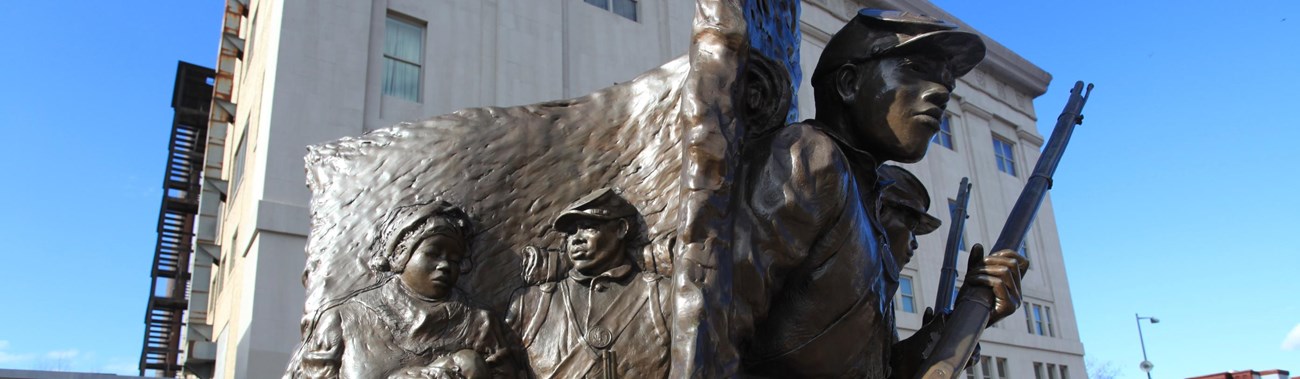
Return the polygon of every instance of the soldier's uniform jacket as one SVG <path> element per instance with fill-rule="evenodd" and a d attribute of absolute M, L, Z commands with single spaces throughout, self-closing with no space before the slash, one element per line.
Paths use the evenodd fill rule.
<path fill-rule="evenodd" d="M 532 371 L 539 378 L 662 378 L 667 376 L 670 356 L 669 318 L 666 312 L 672 299 L 667 280 L 658 274 L 636 271 L 632 266 L 624 264 L 595 277 L 586 277 L 573 270 L 564 280 L 521 289 L 515 294 L 506 321 L 521 339 Z"/>
<path fill-rule="evenodd" d="M 397 278 L 391 278 L 380 286 L 360 293 L 323 312 L 295 359 L 285 378 L 387 378 L 394 373 L 405 369 L 428 366 L 436 359 L 464 349 L 473 350 L 486 361 L 494 377 L 513 376 L 515 372 L 499 323 L 488 311 L 467 306 L 458 290 L 450 299 L 440 301 L 421 298 L 409 290 Z"/>
<path fill-rule="evenodd" d="M 896 341 L 892 297 L 897 287 L 898 268 L 884 241 L 884 234 L 874 221 L 877 192 L 874 160 L 864 152 L 845 149 L 812 120 L 787 126 L 765 141 L 768 148 L 740 178 L 744 206 L 737 222 L 734 275 L 735 319 L 743 355 L 742 370 L 745 375 L 776 377 L 837 377 L 882 378 L 889 376 L 890 346 Z M 850 153 L 856 164 L 849 165 Z"/>

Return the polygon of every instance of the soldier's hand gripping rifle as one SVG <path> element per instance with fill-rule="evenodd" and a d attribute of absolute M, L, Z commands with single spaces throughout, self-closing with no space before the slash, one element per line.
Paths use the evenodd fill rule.
<path fill-rule="evenodd" d="M 1081 112 L 1093 87 L 1090 83 L 1084 93 L 1084 83 L 1080 81 L 1073 87 L 1068 101 L 1039 160 L 1013 208 L 998 238 L 990 251 L 994 252 L 1020 247 L 1052 182 L 1052 177 L 1075 126 L 1082 123 L 1083 119 Z M 942 335 L 924 361 L 916 377 L 923 379 L 955 379 L 973 352 L 989 320 L 994 303 L 994 296 L 990 287 L 972 286 L 963 291 Z"/>
<path fill-rule="evenodd" d="M 971 185 L 968 178 L 963 177 L 959 185 L 959 191 L 955 201 L 955 206 L 951 213 L 951 223 L 949 229 L 941 273 L 941 278 L 934 308 L 936 315 L 946 315 L 952 311 L 956 282 L 958 273 L 956 268 L 965 221 L 967 217 L 967 209 L 969 201 Z"/>

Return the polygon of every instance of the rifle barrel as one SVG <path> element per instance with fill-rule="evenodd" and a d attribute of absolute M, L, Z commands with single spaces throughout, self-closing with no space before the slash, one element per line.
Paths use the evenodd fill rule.
<path fill-rule="evenodd" d="M 1082 110 L 1093 87 L 1090 83 L 1085 94 L 1083 81 L 1078 81 L 1072 89 L 1071 94 L 1047 144 L 1008 218 L 990 253 L 1006 249 L 1018 249 L 1022 244 L 1048 189 L 1052 187 L 1052 177 L 1075 126 L 1082 123 Z M 971 356 L 989 320 L 994 303 L 994 296 L 990 287 L 972 286 L 964 291 L 948 321 L 946 328 L 918 372 L 917 378 L 930 379 L 957 379 L 961 370 Z"/>
<path fill-rule="evenodd" d="M 949 229 L 941 273 L 941 278 L 934 308 L 937 314 L 946 314 L 951 312 L 953 306 L 956 286 L 958 253 L 961 247 L 961 239 L 967 214 L 971 185 L 968 177 L 963 177 L 959 185 L 959 190 L 955 201 L 955 205 L 950 215 L 951 224 Z"/>

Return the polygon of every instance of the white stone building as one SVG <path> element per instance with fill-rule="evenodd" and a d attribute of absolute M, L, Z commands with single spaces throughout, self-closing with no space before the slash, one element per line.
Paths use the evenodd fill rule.
<path fill-rule="evenodd" d="M 278 378 L 298 341 L 304 291 L 301 283 L 309 221 L 303 163 L 305 147 L 395 124 L 476 106 L 524 104 L 579 96 L 633 77 L 687 52 L 695 2 L 676 0 L 228 0 L 196 233 L 186 333 L 181 359 L 186 375 L 205 378 Z M 933 214 L 947 222 L 946 204 L 964 175 L 976 183 L 965 238 L 972 242 L 992 243 L 1043 145 L 1032 100 L 1044 92 L 1051 76 L 990 39 L 988 59 L 974 72 L 961 80 L 949 106 L 950 128 L 943 145 L 932 146 L 926 160 L 909 166 L 930 188 Z M 985 332 L 984 361 L 970 372 L 972 378 L 1084 378 L 1083 354 L 1050 199 L 1043 205 L 1026 245 L 1033 267 L 1024 282 L 1024 310 Z M 955 18 L 924 0 L 805 0 L 802 9 L 804 82 L 798 95 L 803 119 L 815 114 L 808 76 L 827 39 L 861 6 L 909 10 L 951 20 Z M 899 324 L 903 337 L 920 326 L 920 310 L 933 302 L 946 228 L 920 239 L 921 250 L 904 272 L 911 284 L 900 291 Z"/>

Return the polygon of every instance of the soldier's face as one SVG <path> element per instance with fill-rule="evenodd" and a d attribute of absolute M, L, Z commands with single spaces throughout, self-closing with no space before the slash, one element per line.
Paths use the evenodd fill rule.
<path fill-rule="evenodd" d="M 899 57 L 884 57 L 857 64 L 854 77 L 850 78 L 856 85 L 841 89 L 846 105 L 850 125 L 846 125 L 853 143 L 876 156 L 880 161 L 916 162 L 924 156 L 931 140 L 938 131 L 951 91 L 955 83 L 951 70 L 945 60 L 916 55 Z"/>
<path fill-rule="evenodd" d="M 460 273 L 461 262 L 465 253 L 465 246 L 459 240 L 440 234 L 436 234 L 423 240 L 416 245 L 400 277 L 404 284 L 413 291 L 422 296 L 437 299 L 445 299 L 450 295 Z"/>
<path fill-rule="evenodd" d="M 915 215 L 915 211 L 904 206 L 894 203 L 886 203 L 880 215 L 881 223 L 887 238 L 892 256 L 900 269 L 910 262 L 915 251 L 919 246 L 915 237 L 915 230 L 920 221 L 919 215 Z"/>
<path fill-rule="evenodd" d="M 566 238 L 567 251 L 577 271 L 585 275 L 594 276 L 621 265 L 624 261 L 623 239 L 628 230 L 628 224 L 626 220 L 604 220 L 586 218 L 575 221 L 576 231 Z"/>

